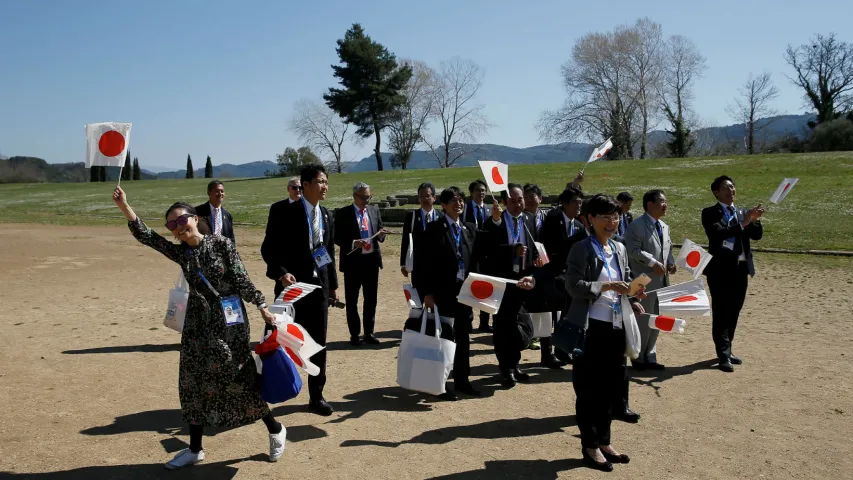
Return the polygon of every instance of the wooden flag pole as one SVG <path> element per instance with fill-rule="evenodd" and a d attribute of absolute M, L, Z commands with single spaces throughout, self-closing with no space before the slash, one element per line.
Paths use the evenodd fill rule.
<path fill-rule="evenodd" d="M 121 177 L 123 168 L 123 164 L 121 167 L 120 165 L 120 171 L 119 173 L 117 186 L 120 186 Z"/>

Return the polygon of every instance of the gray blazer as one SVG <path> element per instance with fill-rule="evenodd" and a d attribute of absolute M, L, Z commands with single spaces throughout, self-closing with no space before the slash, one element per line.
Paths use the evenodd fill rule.
<path fill-rule="evenodd" d="M 584 328 L 588 326 L 590 305 L 596 301 L 601 294 L 602 283 L 598 280 L 604 265 L 600 257 L 595 253 L 591 236 L 577 243 L 571 248 L 568 259 L 567 282 L 567 290 L 572 299 L 566 318 L 570 323 Z M 633 279 L 625 246 L 618 242 L 613 241 L 624 281 L 630 283 Z M 632 298 L 631 303 L 637 303 L 638 299 Z"/>
<path fill-rule="evenodd" d="M 644 214 L 633 221 L 628 227 L 625 234 L 625 243 L 629 256 L 629 265 L 634 275 L 638 276 L 644 273 L 653 280 L 645 287 L 648 291 L 668 286 L 670 282 L 668 273 L 662 277 L 654 273 L 653 266 L 653 261 L 661 262 L 665 268 L 674 264 L 674 258 L 672 254 L 672 245 L 669 227 L 665 222 L 661 221 L 661 228 L 663 235 L 663 244 L 662 246 L 654 224 L 654 220 L 651 216 Z"/>

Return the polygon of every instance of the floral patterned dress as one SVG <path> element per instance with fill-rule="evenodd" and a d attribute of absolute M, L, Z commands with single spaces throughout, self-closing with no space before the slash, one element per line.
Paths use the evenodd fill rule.
<path fill-rule="evenodd" d="M 192 248 L 185 243 L 175 244 L 159 235 L 138 219 L 128 224 L 135 239 L 159 252 L 180 266 L 189 286 L 189 301 L 181 341 L 179 380 L 179 395 L 184 419 L 187 423 L 210 426 L 233 427 L 254 422 L 270 412 L 261 396 L 255 365 L 251 352 L 249 322 L 227 327 L 220 300 L 198 274 L 198 268 L 222 298 L 236 294 L 245 301 L 257 305 L 264 303 L 264 296 L 252 284 L 233 243 L 225 237 L 217 235 L 206 235 L 197 247 Z"/>

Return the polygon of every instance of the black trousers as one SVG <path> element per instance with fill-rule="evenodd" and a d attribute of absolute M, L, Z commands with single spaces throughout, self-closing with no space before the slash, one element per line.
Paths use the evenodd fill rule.
<path fill-rule="evenodd" d="M 353 254 L 354 258 L 344 274 L 344 282 L 347 321 L 350 337 L 358 337 L 361 332 L 361 323 L 363 318 L 365 336 L 372 335 L 374 331 L 378 288 L 379 268 L 377 260 L 374 255 L 365 255 L 358 252 Z M 363 317 L 359 318 L 358 307 L 359 291 L 363 288 Z"/>
<path fill-rule="evenodd" d="M 294 304 L 295 314 L 295 321 L 304 327 L 308 334 L 318 343 L 325 346 L 327 339 L 328 317 L 328 309 L 329 303 L 322 290 L 318 288 Z M 326 381 L 326 360 L 327 350 L 323 349 L 310 358 L 310 361 L 320 368 L 320 373 L 316 376 L 308 376 L 309 397 L 311 401 L 318 401 L 323 398 L 323 391 Z"/>
<path fill-rule="evenodd" d="M 488 326 L 489 322 L 489 318 L 490 316 L 488 312 L 480 311 L 479 316 L 479 327 L 483 328 Z"/>
<path fill-rule="evenodd" d="M 453 371 L 453 378 L 456 385 L 469 383 L 470 369 L 470 336 L 472 331 L 473 321 L 473 312 L 470 307 L 457 303 L 454 318 L 454 340 L 456 344 Z"/>
<path fill-rule="evenodd" d="M 712 298 L 711 302 L 712 310 L 712 334 L 718 359 L 722 360 L 728 360 L 732 354 L 732 344 L 738 322 L 740 312 L 744 304 L 748 285 L 748 268 L 746 262 L 739 262 L 737 268 L 722 274 L 716 272 L 707 276 L 708 284 Z"/>
<path fill-rule="evenodd" d="M 586 335 L 586 342 L 583 356 L 575 359 L 573 367 L 573 385 L 576 395 L 576 418 L 580 432 L 583 449 L 611 445 L 611 428 L 613 400 L 619 396 L 624 385 L 626 370 L 624 357 L 625 349 L 625 332 L 621 329 L 614 329 L 612 323 L 590 319 Z"/>
<path fill-rule="evenodd" d="M 527 346 L 519 346 L 519 333 L 517 325 L 517 316 L 522 306 L 523 300 L 523 293 L 516 285 L 507 284 L 505 292 L 498 312 L 493 317 L 493 335 L 495 352 L 501 373 L 505 374 L 518 367 L 521 357 L 521 350 Z"/>

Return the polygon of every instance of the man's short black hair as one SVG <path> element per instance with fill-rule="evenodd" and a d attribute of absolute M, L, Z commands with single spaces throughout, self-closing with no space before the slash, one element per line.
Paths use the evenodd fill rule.
<path fill-rule="evenodd" d="M 302 167 L 300 174 L 300 180 L 301 184 L 308 183 L 312 182 L 320 173 L 326 174 L 325 168 L 320 164 L 310 164 Z"/>
<path fill-rule="evenodd" d="M 535 194 L 540 197 L 542 197 L 542 191 L 540 187 L 536 184 L 534 184 L 528 183 L 523 186 L 523 193 L 525 194 L 531 191 Z"/>
<path fill-rule="evenodd" d="M 452 186 L 446 188 L 441 192 L 440 197 L 440 203 L 443 205 L 451 202 L 454 198 L 458 197 L 464 200 L 464 195 L 458 187 Z"/>
<path fill-rule="evenodd" d="M 559 203 L 569 203 L 577 197 L 583 198 L 583 192 L 575 186 L 571 185 L 564 190 L 560 195 L 558 199 Z"/>
<path fill-rule="evenodd" d="M 643 197 L 643 207 L 644 211 L 647 211 L 647 206 L 649 202 L 657 202 L 661 197 L 665 195 L 664 191 L 660 189 L 654 189 L 645 193 Z"/>
<path fill-rule="evenodd" d="M 208 194 L 215 188 L 220 185 L 223 185 L 224 188 L 223 182 L 222 182 L 218 180 L 214 180 L 210 182 L 209 182 L 207 186 L 207 192 Z"/>
<path fill-rule="evenodd" d="M 621 203 L 626 203 L 634 200 L 633 196 L 629 192 L 625 191 L 623 191 L 616 196 L 616 200 Z"/>
<path fill-rule="evenodd" d="M 523 186 L 517 183 L 510 183 L 507 185 L 507 189 L 501 192 L 501 199 L 505 202 L 508 200 L 509 196 L 509 191 L 513 189 L 518 189 L 522 191 L 522 195 L 524 191 Z"/>
<path fill-rule="evenodd" d="M 476 180 L 470 183 L 468 187 L 469 193 L 473 193 L 474 189 L 479 185 L 483 185 L 484 189 L 488 190 L 488 188 L 485 182 L 479 179 Z"/>
<path fill-rule="evenodd" d="M 732 178 L 726 175 L 722 175 L 714 179 L 711 185 L 711 191 L 714 192 L 719 191 L 722 183 L 726 181 L 730 181 L 734 186 L 734 182 Z"/>
<path fill-rule="evenodd" d="M 417 189 L 418 194 L 420 194 L 421 190 L 425 189 L 429 189 L 431 195 L 435 197 L 435 188 L 433 184 L 429 182 L 423 182 L 425 183 L 420 184 Z"/>

